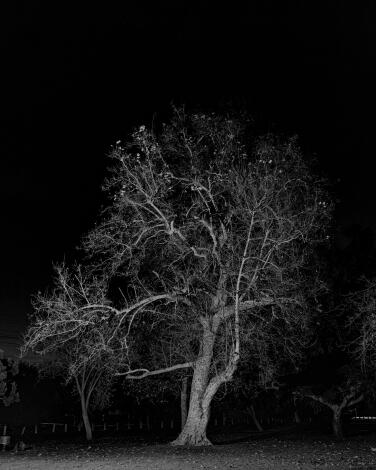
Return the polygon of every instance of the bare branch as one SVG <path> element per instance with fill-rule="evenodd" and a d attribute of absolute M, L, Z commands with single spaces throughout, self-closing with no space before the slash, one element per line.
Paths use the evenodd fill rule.
<path fill-rule="evenodd" d="M 195 362 L 185 362 L 187 363 L 178 364 L 160 369 L 151 371 L 147 369 L 136 369 L 125 372 L 118 372 L 114 375 L 119 376 L 126 376 L 127 379 L 141 379 L 150 376 L 158 375 L 170 372 L 181 369 L 190 368 L 195 366 Z"/>

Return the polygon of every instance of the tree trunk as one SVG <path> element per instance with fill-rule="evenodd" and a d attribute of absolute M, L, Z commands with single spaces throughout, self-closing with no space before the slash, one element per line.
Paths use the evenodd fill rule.
<path fill-rule="evenodd" d="M 186 422 L 180 434 L 176 440 L 171 443 L 174 445 L 188 445 L 197 446 L 212 445 L 206 435 L 206 431 L 209 419 L 210 411 L 210 405 L 206 406 L 205 407 L 201 401 L 190 405 Z"/>
<path fill-rule="evenodd" d="M 211 445 L 210 441 L 206 438 L 206 430 L 209 419 L 210 404 L 204 399 L 208 381 L 208 375 L 211 357 L 202 357 L 198 359 L 194 370 L 191 387 L 190 400 L 188 414 L 183 428 L 180 434 L 176 440 L 171 443 L 174 445 Z"/>
<path fill-rule="evenodd" d="M 263 428 L 257 418 L 253 404 L 251 404 L 248 408 L 248 412 L 252 419 L 255 425 L 259 432 L 262 432 L 263 430 Z"/>
<path fill-rule="evenodd" d="M 293 396 L 294 415 L 294 421 L 296 424 L 300 424 L 301 422 L 301 420 L 297 405 L 297 400 L 296 396 Z"/>
<path fill-rule="evenodd" d="M 206 435 L 206 430 L 209 419 L 211 398 L 211 393 L 215 392 L 212 388 L 208 390 L 209 373 L 213 352 L 215 335 L 206 324 L 204 327 L 201 351 L 201 353 L 195 364 L 191 385 L 190 397 L 188 414 L 183 428 L 179 436 L 172 443 L 172 445 L 191 445 L 198 446 L 211 444 Z"/>
<path fill-rule="evenodd" d="M 334 410 L 333 408 L 332 426 L 333 432 L 336 438 L 342 440 L 343 438 L 343 432 L 341 420 L 342 409 L 338 407 L 337 406 Z"/>
<path fill-rule="evenodd" d="M 85 428 L 85 432 L 87 441 L 91 441 L 92 439 L 92 429 L 88 414 L 87 405 L 85 398 L 82 394 L 81 397 L 81 408 L 83 423 Z"/>
<path fill-rule="evenodd" d="M 209 380 L 209 375 L 213 354 L 215 338 L 219 323 L 211 327 L 206 319 L 202 317 L 203 330 L 203 334 L 199 356 L 195 363 L 192 379 L 188 414 L 185 424 L 180 434 L 175 441 L 170 444 L 175 445 L 191 445 L 195 446 L 212 445 L 206 435 L 206 431 L 210 415 L 210 406 L 213 398 L 221 384 L 231 379 L 236 368 L 239 357 L 237 352 L 231 356 L 225 369 L 220 373 Z"/>
<path fill-rule="evenodd" d="M 183 429 L 186 422 L 187 416 L 187 408 L 188 388 L 188 377 L 184 377 L 182 380 L 182 385 L 180 398 L 181 400 L 181 429 Z"/>

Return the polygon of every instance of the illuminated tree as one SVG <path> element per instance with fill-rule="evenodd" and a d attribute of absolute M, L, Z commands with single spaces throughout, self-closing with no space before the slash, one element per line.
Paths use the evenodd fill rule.
<path fill-rule="evenodd" d="M 278 359 L 293 362 L 298 358 L 308 327 L 306 298 L 307 284 L 313 293 L 316 287 L 309 266 L 312 248 L 323 239 L 330 209 L 323 182 L 314 175 L 293 139 L 285 141 L 270 135 L 253 139 L 246 118 L 226 117 L 210 114 L 186 114 L 183 109 L 176 109 L 171 122 L 158 135 L 141 125 L 127 145 L 118 144 L 112 151 L 112 172 L 105 185 L 111 200 L 98 225 L 89 233 L 84 242 L 89 272 L 107 281 L 107 299 L 92 300 L 83 308 L 75 310 L 75 323 L 60 323 L 52 342 L 79 336 L 87 339 L 95 354 L 113 354 L 114 374 L 136 379 L 189 368 L 192 375 L 188 414 L 184 427 L 174 444 L 209 445 L 206 434 L 211 402 L 221 385 L 231 380 L 243 354 L 253 345 L 253 359 L 263 370 L 263 381 L 273 381 L 277 365 L 263 360 L 273 355 L 275 331 L 283 331 L 283 342 L 278 344 Z"/>

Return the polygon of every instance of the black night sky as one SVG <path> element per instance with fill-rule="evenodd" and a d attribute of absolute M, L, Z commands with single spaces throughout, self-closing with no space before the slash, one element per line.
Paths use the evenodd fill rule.
<path fill-rule="evenodd" d="M 263 129 L 299 135 L 304 150 L 317 153 L 324 169 L 337 184 L 339 202 L 336 213 L 337 229 L 356 223 L 376 229 L 374 170 L 376 84 L 376 3 L 370 0 L 359 2 L 340 1 L 310 2 L 302 0 L 217 3 L 206 1 L 124 1 L 120 7 L 111 2 L 102 2 L 98 8 L 91 2 L 54 2 L 41 0 L 3 2 L 0 15 L 1 78 L 0 173 L 1 228 L 0 347 L 11 353 L 26 321 L 31 294 L 46 287 L 50 281 L 52 262 L 71 256 L 81 237 L 94 223 L 102 203 L 100 187 L 107 167 L 106 154 L 117 139 L 125 138 L 134 126 L 164 119 L 172 102 L 191 106 L 216 107 L 229 101 L 246 107 Z"/>

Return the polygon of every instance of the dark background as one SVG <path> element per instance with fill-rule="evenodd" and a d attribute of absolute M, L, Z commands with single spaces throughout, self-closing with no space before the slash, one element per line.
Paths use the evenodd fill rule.
<path fill-rule="evenodd" d="M 344 248 L 350 243 L 355 232 L 367 228 L 371 254 L 373 250 L 372 230 L 376 226 L 374 172 L 374 139 L 376 92 L 376 3 L 372 0 L 357 2 L 328 0 L 324 2 L 267 0 L 250 2 L 228 2 L 222 6 L 217 2 L 168 0 L 147 2 L 125 0 L 121 6 L 103 1 L 100 7 L 84 2 L 28 0 L 1 4 L 0 13 L 1 86 L 0 135 L 1 262 L 0 267 L 0 348 L 12 355 L 30 310 L 30 295 L 45 288 L 51 281 L 51 263 L 71 256 L 81 237 L 93 225 L 103 201 L 100 188 L 107 162 L 106 155 L 116 140 L 126 138 L 133 126 L 152 123 L 153 119 L 166 119 L 171 102 L 191 106 L 217 106 L 230 100 L 247 108 L 263 129 L 298 134 L 304 151 L 317 153 L 324 169 L 336 184 L 338 203 L 336 213 L 337 243 Z"/>

